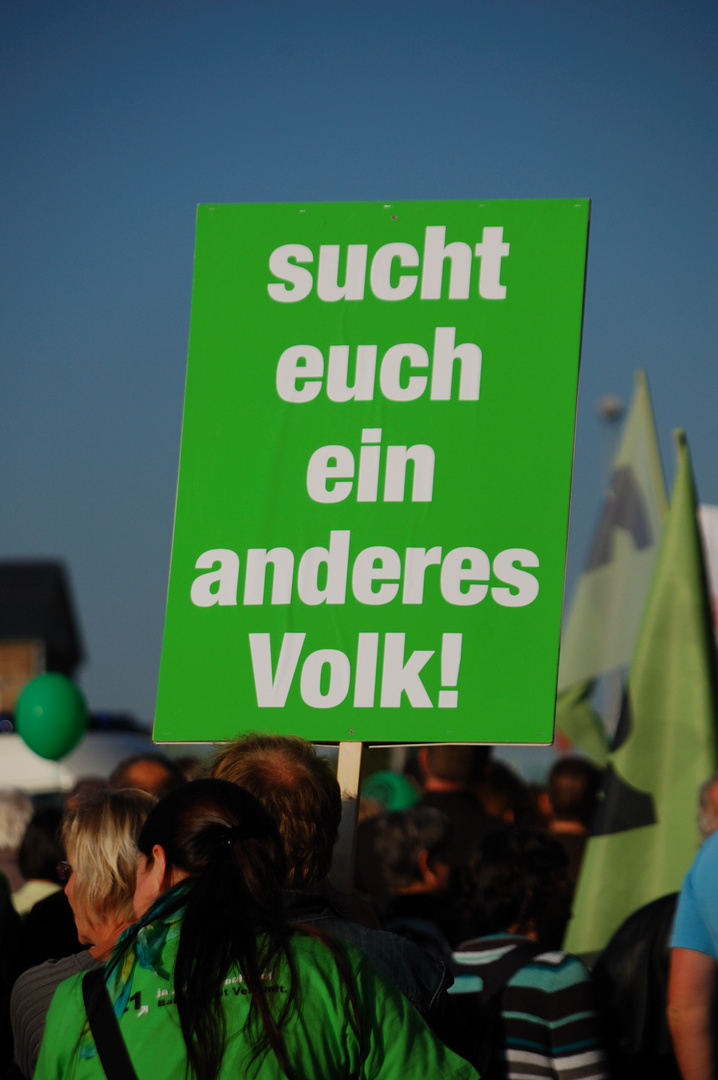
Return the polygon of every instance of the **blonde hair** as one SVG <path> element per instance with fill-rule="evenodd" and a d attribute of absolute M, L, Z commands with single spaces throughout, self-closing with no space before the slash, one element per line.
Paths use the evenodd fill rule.
<path fill-rule="evenodd" d="M 94 793 L 79 801 L 76 807 L 67 811 L 62 824 L 61 837 L 74 877 L 74 901 L 92 923 L 112 916 L 125 921 L 134 921 L 133 902 L 139 853 L 136 842 L 145 821 L 156 799 L 143 791 L 127 789 Z"/>
<path fill-rule="evenodd" d="M 33 802 L 25 792 L 13 789 L 0 791 L 0 850 L 17 850 L 20 846 L 26 829 L 33 815 Z"/>

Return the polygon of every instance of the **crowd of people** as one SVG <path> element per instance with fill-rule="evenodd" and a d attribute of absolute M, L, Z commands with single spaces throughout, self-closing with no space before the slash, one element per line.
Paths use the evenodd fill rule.
<path fill-rule="evenodd" d="M 331 882 L 332 857 L 342 818 L 342 794 L 331 763 L 301 738 L 248 734 L 203 762 L 176 762 L 157 753 L 125 760 L 106 778 L 82 778 L 62 807 L 35 804 L 19 791 L 0 792 L 0 1075 L 10 1080 L 115 1077 L 283 1077 L 311 1080 L 436 1077 L 494 1080 L 709 1079 L 712 1075 L 711 1004 L 718 954 L 718 926 L 711 889 L 718 867 L 714 777 L 701 792 L 699 820 L 706 839 L 676 909 L 677 894 L 656 900 L 624 923 L 590 971 L 582 960 L 561 950 L 582 855 L 602 781 L 599 769 L 579 756 L 564 756 L 552 767 L 545 790 L 531 787 L 483 748 L 433 745 L 409 758 L 404 774 L 374 771 L 362 789 L 353 892 L 342 892 Z"/>

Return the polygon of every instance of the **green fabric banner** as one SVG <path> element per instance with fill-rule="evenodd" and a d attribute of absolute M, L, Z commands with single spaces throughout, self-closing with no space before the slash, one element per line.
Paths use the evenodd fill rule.
<path fill-rule="evenodd" d="M 565 690 L 557 695 L 556 710 L 556 726 L 574 745 L 599 765 L 605 765 L 609 752 L 609 742 L 601 716 L 593 707 L 590 699 L 595 685 L 593 680 L 587 680 Z"/>
<path fill-rule="evenodd" d="M 690 459 L 684 436 L 680 433 L 678 469 L 668 518 L 664 529 L 648 601 L 631 667 L 625 704 L 608 764 L 604 795 L 583 862 L 565 947 L 573 953 L 591 953 L 603 948 L 620 923 L 637 908 L 662 895 L 679 889 L 700 843 L 695 819 L 699 786 L 716 768 L 716 722 L 718 718 L 716 655 Z"/>
<path fill-rule="evenodd" d="M 577 584 L 562 636 L 559 672 L 559 693 L 619 668 L 627 668 L 631 661 L 645 605 L 667 508 L 666 496 L 647 381 L 644 371 L 636 372 L 635 391 L 620 444 L 613 462 L 610 489 L 603 508 L 586 567 Z"/>

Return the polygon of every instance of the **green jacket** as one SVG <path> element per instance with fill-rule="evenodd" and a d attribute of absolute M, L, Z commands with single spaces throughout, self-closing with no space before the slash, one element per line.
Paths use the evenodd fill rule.
<path fill-rule="evenodd" d="M 367 1055 L 360 1080 L 478 1080 L 477 1072 L 438 1041 L 416 1011 L 398 991 L 380 977 L 362 951 L 343 944 L 342 949 L 355 981 Z M 298 933 L 293 939 L 298 982 L 294 1006 L 283 1032 L 294 1076 L 303 1080 L 345 1080 L 359 1060 L 359 1043 L 350 1021 L 351 1013 L 343 980 L 327 947 Z M 173 999 L 172 980 L 135 965 L 130 1000 L 119 1024 L 139 1080 L 184 1080 L 186 1059 L 184 1044 Z M 81 1058 L 78 1050 L 79 1036 L 86 1016 L 82 998 L 81 977 L 72 977 L 59 985 L 51 1005 L 34 1080 L 101 1080 L 105 1076 L 98 1057 Z M 239 971 L 230 973 L 224 988 L 228 1041 L 218 1080 L 238 1080 L 248 1074 L 262 1080 L 283 1080 L 284 1076 L 272 1051 L 265 1052 L 245 1074 L 250 1054 L 244 1033 L 250 999 Z M 266 983 L 269 994 L 286 995 L 286 969 L 270 975 Z M 177 943 L 167 943 L 162 967 L 171 972 Z"/>

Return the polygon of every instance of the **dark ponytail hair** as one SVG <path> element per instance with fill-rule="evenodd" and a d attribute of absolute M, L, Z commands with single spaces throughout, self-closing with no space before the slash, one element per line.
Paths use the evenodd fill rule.
<path fill-rule="evenodd" d="M 286 875 L 286 859 L 276 824 L 260 802 L 242 788 L 225 780 L 194 780 L 164 797 L 152 810 L 138 838 L 138 848 L 151 863 L 155 844 L 165 849 L 168 872 L 175 867 L 190 875 L 185 888 L 180 888 L 166 913 L 184 907 L 174 978 L 175 998 L 188 1058 L 188 1070 L 199 1080 L 214 1080 L 220 1069 L 227 1037 L 223 1000 L 223 983 L 230 969 L 238 965 L 251 998 L 247 1035 L 252 1049 L 251 1062 L 270 1046 L 287 1077 L 291 1074 L 281 1030 L 295 995 L 295 966 L 288 944 L 292 931 L 283 914 L 282 886 Z M 282 1009 L 277 1008 L 280 995 L 268 995 L 261 975 L 287 963 L 291 982 Z"/>

